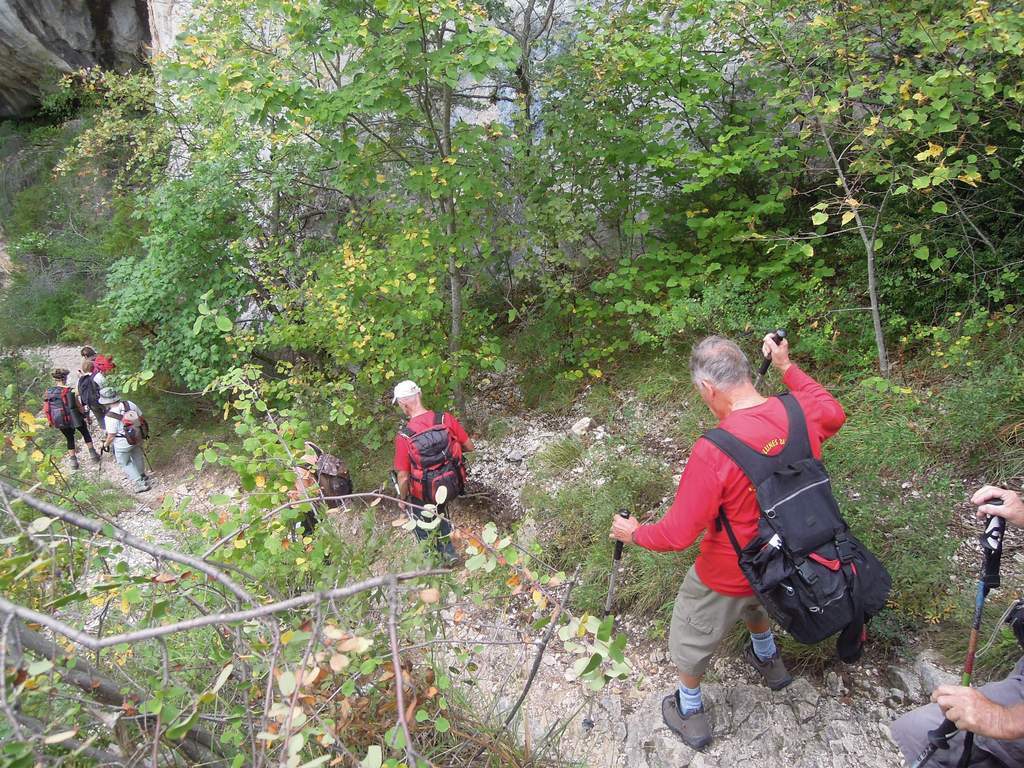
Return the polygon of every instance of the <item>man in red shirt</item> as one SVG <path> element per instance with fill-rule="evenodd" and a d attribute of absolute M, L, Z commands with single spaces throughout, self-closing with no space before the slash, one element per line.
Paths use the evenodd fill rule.
<path fill-rule="evenodd" d="M 718 529 L 715 522 L 720 509 L 724 511 L 742 548 L 756 536 L 760 513 L 755 490 L 741 469 L 712 443 L 702 438 L 696 442 L 684 469 L 673 505 L 659 522 L 641 526 L 635 518 L 614 518 L 610 537 L 660 552 L 685 550 L 704 532 L 697 560 L 684 579 L 674 607 L 669 642 L 672 658 L 679 670 L 680 688 L 663 701 L 662 712 L 666 724 L 691 747 L 700 750 L 712 742 L 711 728 L 703 705 L 700 683 L 712 655 L 727 632 L 742 618 L 752 635 L 744 656 L 773 690 L 780 690 L 792 681 L 777 651 L 767 615 L 740 569 L 737 556 L 725 531 Z M 766 456 L 778 454 L 787 442 L 789 425 L 784 405 L 778 398 L 764 398 L 753 385 L 747 358 L 734 342 L 713 335 L 694 346 L 690 361 L 691 377 L 703 400 L 719 421 L 719 426 Z M 846 419 L 841 405 L 824 388 L 790 361 L 787 340 L 776 343 L 770 334 L 764 338 L 762 350 L 768 356 L 804 412 L 811 450 L 820 459 L 822 442 L 837 432 Z"/>
<path fill-rule="evenodd" d="M 446 412 L 438 413 L 425 409 L 421 400 L 421 390 L 414 382 L 406 380 L 395 386 L 393 399 L 408 420 L 396 436 L 394 466 L 398 476 L 399 496 L 417 506 L 435 502 L 431 488 L 436 480 L 462 471 L 462 454 L 475 448 L 466 431 L 455 417 Z M 436 531 L 428 531 L 416 526 L 414 534 L 422 541 L 435 534 L 435 546 L 445 560 L 452 561 L 458 558 L 449 536 L 452 529 L 448 518 L 446 504 L 440 504 L 437 511 L 442 520 Z M 427 520 L 415 505 L 412 512 L 421 520 Z M 450 484 L 446 482 L 451 498 L 455 495 Z"/>

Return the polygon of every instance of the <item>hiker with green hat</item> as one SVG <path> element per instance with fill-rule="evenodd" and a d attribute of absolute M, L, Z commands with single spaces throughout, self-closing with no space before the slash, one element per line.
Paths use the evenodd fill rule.
<path fill-rule="evenodd" d="M 98 401 L 107 410 L 103 421 L 107 435 L 104 445 L 104 450 L 112 449 L 117 463 L 124 471 L 129 480 L 133 482 L 135 491 L 139 493 L 151 490 L 149 480 L 145 473 L 145 460 L 141 441 L 148 435 L 148 429 L 140 408 L 132 401 L 125 399 L 112 387 L 107 387 L 101 390 Z"/>
<path fill-rule="evenodd" d="M 420 387 L 412 381 L 404 380 L 394 387 L 392 403 L 398 405 L 407 420 L 396 436 L 394 466 L 397 476 L 399 496 L 415 505 L 411 510 L 420 521 L 431 522 L 418 507 L 436 502 L 438 488 L 445 487 L 445 498 L 453 498 L 464 491 L 465 469 L 463 453 L 474 450 L 473 443 L 459 421 L 451 413 L 428 410 L 423 406 Z M 433 535 L 436 549 L 446 561 L 456 561 L 457 555 L 451 540 L 452 529 L 445 502 L 437 505 L 440 522 L 436 530 L 428 531 L 418 526 L 413 530 L 419 540 L 426 541 Z"/>

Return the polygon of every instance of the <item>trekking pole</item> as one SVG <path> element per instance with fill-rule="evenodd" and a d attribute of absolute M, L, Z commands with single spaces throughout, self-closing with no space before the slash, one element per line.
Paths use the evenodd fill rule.
<path fill-rule="evenodd" d="M 755 383 L 755 388 L 759 389 L 768 370 L 771 364 L 771 355 L 769 354 L 763 358 L 762 362 L 759 368 Z M 780 344 L 786 337 L 786 331 L 783 329 L 778 329 L 771 335 L 776 344 Z"/>
<path fill-rule="evenodd" d="M 150 473 L 154 473 L 154 469 L 143 446 L 140 441 L 140 448 L 143 454 L 145 464 L 148 468 Z"/>
<path fill-rule="evenodd" d="M 620 568 L 623 550 L 623 542 L 618 540 L 615 544 L 612 568 L 609 580 L 609 586 L 603 614 L 606 617 L 611 614 L 617 577 Z M 629 511 L 625 509 L 620 509 L 617 514 L 624 519 L 628 519 L 630 515 Z"/>
<path fill-rule="evenodd" d="M 983 557 L 976 594 L 975 609 L 961 684 L 963 686 L 970 686 L 982 618 L 983 604 L 989 591 L 1000 586 L 1000 578 L 999 573 L 1005 523 L 1005 519 L 998 516 L 988 516 L 985 532 L 980 538 L 983 553 Z M 938 727 L 928 732 L 928 745 L 913 764 L 911 768 L 923 768 L 939 749 L 949 749 L 949 739 L 959 730 L 955 724 L 946 717 Z M 964 739 L 964 751 L 957 766 L 968 766 L 973 746 L 974 733 L 966 732 Z M 994 498 L 983 503 L 994 506 L 1002 506 L 1002 499 Z"/>

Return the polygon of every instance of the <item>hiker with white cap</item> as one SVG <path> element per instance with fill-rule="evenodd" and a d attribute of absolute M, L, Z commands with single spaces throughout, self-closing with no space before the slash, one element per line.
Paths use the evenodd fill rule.
<path fill-rule="evenodd" d="M 428 522 L 432 521 L 417 508 L 436 502 L 438 488 L 445 487 L 447 499 L 463 493 L 465 481 L 464 452 L 474 451 L 474 445 L 463 427 L 453 415 L 447 412 L 427 410 L 422 404 L 421 390 L 413 381 L 405 380 L 395 385 L 392 402 L 398 405 L 407 420 L 396 436 L 394 466 L 397 473 L 399 493 L 402 499 L 411 502 L 417 519 Z M 417 526 L 414 531 L 419 540 L 424 541 L 434 535 L 436 548 L 445 560 L 452 561 L 458 558 L 451 540 L 451 530 L 446 504 L 438 504 L 437 513 L 442 518 L 437 528 L 431 532 Z"/>
<path fill-rule="evenodd" d="M 126 475 L 134 484 L 137 494 L 152 489 L 145 473 L 144 457 L 142 442 L 148 435 L 148 426 L 139 407 L 132 401 L 125 399 L 112 387 L 107 387 L 101 390 L 98 402 L 106 408 L 104 423 L 107 435 L 104 445 L 104 451 L 112 448 L 117 464 L 122 467 Z"/>

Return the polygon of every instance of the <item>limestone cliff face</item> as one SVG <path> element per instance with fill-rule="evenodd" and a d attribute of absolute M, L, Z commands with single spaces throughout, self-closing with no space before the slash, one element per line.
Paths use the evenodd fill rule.
<path fill-rule="evenodd" d="M 91 66 L 122 70 L 143 64 L 148 56 L 150 41 L 150 9 L 147 0 L 0 0 L 0 117 L 19 117 L 31 114 L 38 105 L 41 84 L 51 80 L 54 74 Z"/>

